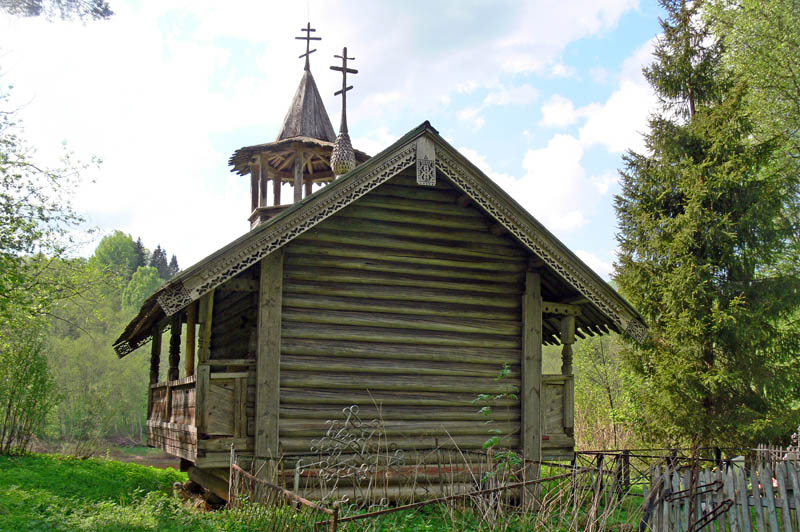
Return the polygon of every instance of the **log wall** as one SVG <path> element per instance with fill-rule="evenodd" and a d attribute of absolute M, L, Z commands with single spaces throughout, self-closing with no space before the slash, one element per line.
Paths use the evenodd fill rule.
<path fill-rule="evenodd" d="M 435 188 L 417 186 L 412 176 L 399 176 L 287 244 L 284 259 L 280 376 L 279 440 L 282 453 L 310 452 L 311 440 L 325 434 L 327 419 L 344 418 L 342 407 L 359 404 L 363 419 L 377 418 L 379 405 L 390 443 L 407 450 L 443 445 L 478 450 L 496 429 L 507 435 L 503 445 L 518 448 L 520 406 L 518 398 L 506 397 L 491 401 L 491 416 L 484 417 L 473 402 L 479 394 L 499 395 L 520 389 L 521 327 L 521 298 L 529 254 L 508 237 L 492 234 L 482 213 L 475 208 L 458 206 L 460 192 L 441 181 Z M 505 365 L 508 375 L 498 379 Z"/>

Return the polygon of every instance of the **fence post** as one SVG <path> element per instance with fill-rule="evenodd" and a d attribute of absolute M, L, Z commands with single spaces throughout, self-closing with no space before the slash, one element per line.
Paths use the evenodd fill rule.
<path fill-rule="evenodd" d="M 623 461 L 623 477 L 624 489 L 623 493 L 627 494 L 630 490 L 631 486 L 630 463 L 630 450 L 624 450 L 622 455 Z"/>
<path fill-rule="evenodd" d="M 330 530 L 332 532 L 336 532 L 338 527 L 338 523 L 339 509 L 338 503 L 334 505 L 333 514 L 331 521 Z"/>
<path fill-rule="evenodd" d="M 714 449 L 715 463 L 718 468 L 721 467 L 722 463 L 722 455 L 721 450 L 719 447 L 715 447 Z"/>

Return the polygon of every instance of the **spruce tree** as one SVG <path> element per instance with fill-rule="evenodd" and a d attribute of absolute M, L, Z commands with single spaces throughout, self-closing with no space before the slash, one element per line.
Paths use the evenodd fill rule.
<path fill-rule="evenodd" d="M 149 266 L 156 268 L 161 278 L 167 281 L 170 277 L 166 251 L 164 250 L 158 245 L 151 255 Z"/>
<path fill-rule="evenodd" d="M 170 279 L 176 275 L 180 270 L 176 256 L 173 254 L 170 261 L 168 265 L 169 277 Z"/>
<path fill-rule="evenodd" d="M 645 383 L 638 397 L 641 420 L 649 420 L 650 437 L 681 443 L 747 445 L 787 436 L 798 422 L 798 411 L 793 402 L 800 391 L 797 367 L 800 338 L 796 317 L 800 308 L 800 283 L 795 262 L 798 246 L 798 176 L 781 172 L 772 164 L 775 145 L 755 142 L 743 102 L 748 89 L 721 66 L 722 47 L 697 15 L 701 2 L 661 0 L 668 16 L 662 22 L 663 34 L 656 47 L 654 64 L 644 70 L 647 78 L 661 100 L 661 111 L 650 118 L 645 153 L 627 153 L 621 173 L 621 193 L 614 199 L 619 223 L 619 251 L 616 280 L 623 294 L 639 309 L 652 329 L 650 339 L 642 346 L 628 346 L 627 362 Z"/>
<path fill-rule="evenodd" d="M 147 259 L 148 253 L 142 242 L 140 237 L 135 241 L 136 264 L 136 268 L 134 268 L 134 273 L 139 267 L 143 267 L 147 266 Z"/>

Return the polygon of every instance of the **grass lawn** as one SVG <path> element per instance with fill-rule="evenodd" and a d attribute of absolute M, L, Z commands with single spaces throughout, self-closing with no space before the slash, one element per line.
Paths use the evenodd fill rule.
<path fill-rule="evenodd" d="M 202 512 L 172 493 L 172 483 L 186 481 L 186 475 L 173 469 L 163 469 L 104 459 L 81 460 L 60 455 L 36 454 L 28 456 L 10 457 L 0 456 L 0 531 L 211 531 L 244 532 L 260 530 L 272 530 L 275 516 L 273 510 L 245 506 L 242 510 Z M 488 530 L 471 514 L 453 514 L 445 507 L 429 506 L 418 510 L 394 513 L 378 519 L 352 522 L 342 530 L 376 531 L 457 530 Z M 508 516 L 509 520 L 499 526 L 499 530 L 530 530 L 532 525 L 531 516 Z M 622 506 L 610 522 L 625 522 L 629 509 Z M 545 529 L 552 530 L 574 529 L 575 524 L 567 527 L 558 519 Z M 608 530 L 619 530 L 618 525 L 611 525 Z"/>
<path fill-rule="evenodd" d="M 231 512 L 203 513 L 187 505 L 180 499 L 170 493 L 173 482 L 186 480 L 186 475 L 172 469 L 160 469 L 110 460 L 96 459 L 81 460 L 63 456 L 42 454 L 17 457 L 0 456 L 0 531 L 238 531 L 258 530 L 255 526 L 264 524 L 253 522 L 249 525 Z"/>

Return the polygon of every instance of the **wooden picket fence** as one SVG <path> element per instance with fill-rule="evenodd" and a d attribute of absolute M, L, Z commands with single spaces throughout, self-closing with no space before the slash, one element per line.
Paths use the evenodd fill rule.
<path fill-rule="evenodd" d="M 745 466 L 743 462 L 727 462 L 720 467 L 699 470 L 693 480 L 691 467 L 655 466 L 651 468 L 650 485 L 645 494 L 645 513 L 640 531 L 649 530 L 656 532 L 695 532 L 701 530 L 741 532 L 767 531 L 774 532 L 797 532 L 800 528 L 800 462 L 792 460 L 778 460 L 774 467 L 768 461 L 758 462 Z"/>

